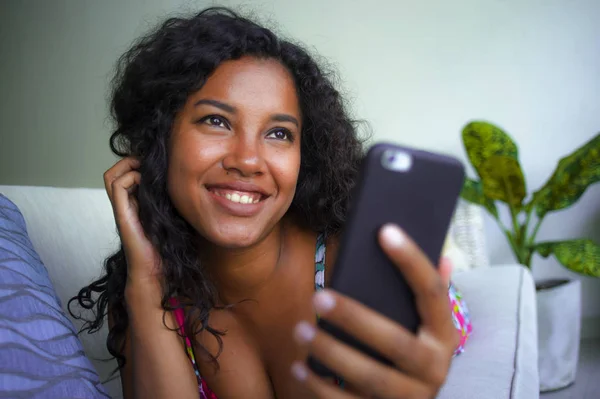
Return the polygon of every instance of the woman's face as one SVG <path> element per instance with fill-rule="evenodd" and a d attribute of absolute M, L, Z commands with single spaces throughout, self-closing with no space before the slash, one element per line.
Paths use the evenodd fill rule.
<path fill-rule="evenodd" d="M 277 61 L 247 57 L 222 63 L 207 80 L 201 89 L 190 96 L 181 112 L 177 115 L 173 128 L 169 151 L 168 180 L 168 191 L 174 205 L 180 214 L 207 240 L 217 245 L 230 248 L 241 248 L 253 245 L 266 236 L 286 213 L 294 197 L 300 165 L 301 115 L 294 81 L 286 68 Z"/>

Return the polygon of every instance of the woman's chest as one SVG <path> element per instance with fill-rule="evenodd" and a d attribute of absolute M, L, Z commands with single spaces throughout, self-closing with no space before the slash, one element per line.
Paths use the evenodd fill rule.
<path fill-rule="evenodd" d="M 305 398 L 310 397 L 291 376 L 290 369 L 293 362 L 297 360 L 305 360 L 307 353 L 294 342 L 293 335 L 294 327 L 299 321 L 304 320 L 315 323 L 316 316 L 311 303 L 311 299 L 314 292 L 314 271 L 309 271 L 280 282 L 276 288 L 257 297 L 241 303 L 226 311 L 216 311 L 211 315 L 210 322 L 211 327 L 223 332 L 220 345 L 214 335 L 205 331 L 199 337 L 199 342 L 213 354 L 218 354 L 218 370 L 212 362 L 203 361 L 199 362 L 200 372 L 209 387 L 220 397 L 250 397 Z"/>

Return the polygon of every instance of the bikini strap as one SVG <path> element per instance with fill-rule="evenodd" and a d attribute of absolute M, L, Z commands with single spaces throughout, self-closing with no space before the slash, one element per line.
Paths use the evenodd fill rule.
<path fill-rule="evenodd" d="M 326 237 L 324 233 L 320 233 L 317 237 L 316 243 L 315 262 L 315 290 L 320 290 L 324 288 L 325 284 L 325 266 L 326 244 Z"/>

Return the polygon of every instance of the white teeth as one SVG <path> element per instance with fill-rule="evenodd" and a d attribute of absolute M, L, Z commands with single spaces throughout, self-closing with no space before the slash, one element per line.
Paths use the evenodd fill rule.
<path fill-rule="evenodd" d="M 235 193 L 223 193 L 215 192 L 215 194 L 226 198 L 230 201 L 235 202 L 233 203 L 250 204 L 255 204 L 259 202 L 260 202 L 260 198 L 256 198 L 252 195 L 243 194 Z"/>

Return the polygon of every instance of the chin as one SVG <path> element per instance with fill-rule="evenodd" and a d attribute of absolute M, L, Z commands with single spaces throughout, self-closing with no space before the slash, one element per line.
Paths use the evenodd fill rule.
<path fill-rule="evenodd" d="M 209 240 L 214 244 L 222 248 L 231 249 L 242 249 L 249 248 L 253 246 L 259 242 L 259 240 L 247 237 L 239 237 L 241 238 L 233 237 L 226 237 L 226 238 L 214 240 Z"/>
<path fill-rule="evenodd" d="M 213 244 L 223 248 L 236 249 L 241 249 L 251 247 L 260 242 L 267 234 L 266 230 L 255 225 L 246 226 L 238 224 L 234 225 L 220 224 L 217 228 L 211 229 L 210 233 L 205 235 L 205 239 L 206 239 Z"/>

